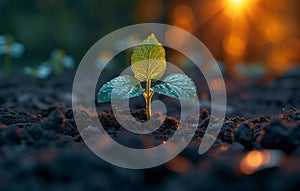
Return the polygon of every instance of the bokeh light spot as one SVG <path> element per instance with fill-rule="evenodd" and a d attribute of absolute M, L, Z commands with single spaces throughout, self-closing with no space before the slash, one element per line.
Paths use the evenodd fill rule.
<path fill-rule="evenodd" d="M 240 169 L 242 173 L 247 174 L 251 174 L 255 172 L 261 167 L 264 165 L 267 165 L 270 161 L 270 153 L 267 151 L 259 151 L 255 150 L 250 152 L 241 160 L 240 165 Z"/>
<path fill-rule="evenodd" d="M 232 33 L 225 37 L 225 39 L 223 41 L 223 47 L 226 52 L 230 55 L 235 56 L 239 56 L 243 54 L 245 50 L 246 46 L 246 40 L 243 36 L 242 34 L 238 33 Z"/>
<path fill-rule="evenodd" d="M 269 22 L 265 28 L 265 32 L 264 30 L 267 39 L 271 42 L 275 43 L 279 43 L 282 39 L 284 35 L 283 25 L 282 27 L 281 24 L 273 20 Z"/>
<path fill-rule="evenodd" d="M 177 6 L 174 10 L 174 17 L 176 21 L 178 24 L 182 24 L 184 25 L 192 22 L 194 16 L 193 13 L 192 9 L 188 6 L 186 5 L 181 5 Z"/>

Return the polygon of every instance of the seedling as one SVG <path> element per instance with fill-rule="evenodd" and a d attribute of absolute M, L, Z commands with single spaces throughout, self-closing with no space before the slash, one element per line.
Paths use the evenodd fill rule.
<path fill-rule="evenodd" d="M 53 73 L 57 74 L 61 74 L 62 73 L 66 70 L 69 70 L 74 68 L 75 67 L 75 63 L 72 57 L 68 55 L 67 55 L 65 51 L 61 49 L 55 49 L 57 50 L 53 50 L 50 56 L 49 60 L 48 60 L 41 64 L 50 66 L 53 72 Z"/>
<path fill-rule="evenodd" d="M 146 103 L 146 112 L 148 121 L 151 117 L 151 100 L 155 92 L 167 96 L 178 99 L 193 101 L 196 101 L 196 88 L 194 82 L 187 75 L 176 73 L 170 75 L 166 77 L 158 84 L 151 88 L 151 83 L 160 79 L 163 75 L 166 69 L 166 65 L 165 50 L 160 42 L 156 38 L 154 34 L 152 34 L 139 44 L 133 52 L 131 59 L 131 68 L 134 74 L 134 77 L 129 75 L 118 76 L 105 84 L 101 87 L 98 93 L 97 100 L 98 103 L 107 102 L 114 100 L 119 100 L 131 98 L 142 95 L 145 99 Z M 142 87 L 141 82 L 146 82 L 145 88 Z"/>
<path fill-rule="evenodd" d="M 75 63 L 72 57 L 68 55 L 67 55 L 65 51 L 61 49 L 55 49 L 51 54 L 49 59 L 38 66 L 36 67 L 25 66 L 24 71 L 25 74 L 35 78 L 39 78 L 44 79 L 48 77 L 51 73 L 58 74 L 60 74 L 67 70 L 73 69 L 75 67 Z"/>
<path fill-rule="evenodd" d="M 12 58 L 18 58 L 23 54 L 24 50 L 25 50 L 24 45 L 21 44 L 16 42 L 15 41 L 13 37 L 9 35 L 3 36 L 5 35 L 0 35 L 0 55 L 4 55 L 4 77 L 8 77 L 10 72 L 11 63 Z"/>

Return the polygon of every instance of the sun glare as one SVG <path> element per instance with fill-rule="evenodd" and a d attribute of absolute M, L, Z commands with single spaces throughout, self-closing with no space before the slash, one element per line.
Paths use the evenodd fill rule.
<path fill-rule="evenodd" d="M 226 15 L 233 18 L 236 17 L 243 15 L 244 13 L 247 9 L 251 9 L 252 3 L 255 1 L 253 0 L 226 0 L 226 4 L 225 13 Z"/>

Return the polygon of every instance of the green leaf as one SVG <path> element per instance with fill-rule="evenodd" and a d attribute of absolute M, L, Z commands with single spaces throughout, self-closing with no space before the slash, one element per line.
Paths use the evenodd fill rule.
<path fill-rule="evenodd" d="M 135 78 L 136 78 L 141 81 L 152 80 L 157 80 L 161 78 L 164 73 L 166 69 L 166 64 L 165 51 L 163 47 L 156 38 L 154 34 L 149 35 L 144 41 L 140 43 L 134 51 L 131 57 L 131 68 L 134 74 Z"/>
<path fill-rule="evenodd" d="M 138 96 L 143 94 L 144 90 L 138 80 L 133 77 L 128 75 L 123 75 L 125 76 L 119 76 L 115 78 L 103 85 L 100 89 L 98 93 L 97 99 L 98 103 L 107 102 L 111 101 L 112 100 L 117 100 L 126 99 Z M 112 92 L 114 88 L 114 93 L 112 98 Z"/>
<path fill-rule="evenodd" d="M 192 79 L 188 77 L 189 76 L 182 74 L 176 73 L 170 75 L 163 79 L 161 83 L 153 87 L 153 91 L 170 97 L 184 100 L 195 101 L 196 99 L 196 87 Z"/>

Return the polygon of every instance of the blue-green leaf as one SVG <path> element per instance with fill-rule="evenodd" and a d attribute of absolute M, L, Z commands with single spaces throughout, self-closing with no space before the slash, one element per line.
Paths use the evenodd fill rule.
<path fill-rule="evenodd" d="M 170 97 L 184 100 L 195 101 L 196 99 L 196 87 L 192 79 L 188 77 L 189 76 L 182 74 L 176 73 L 168 76 L 163 79 L 161 83 L 153 87 L 153 91 Z"/>
<path fill-rule="evenodd" d="M 119 76 L 115 78 L 103 85 L 100 89 L 98 93 L 97 99 L 98 103 L 107 102 L 111 101 L 112 100 L 117 100 L 126 99 L 138 96 L 143 94 L 144 90 L 138 80 L 133 77 L 128 75 L 123 75 L 125 76 Z M 112 92 L 114 88 L 114 93 L 112 97 Z"/>

